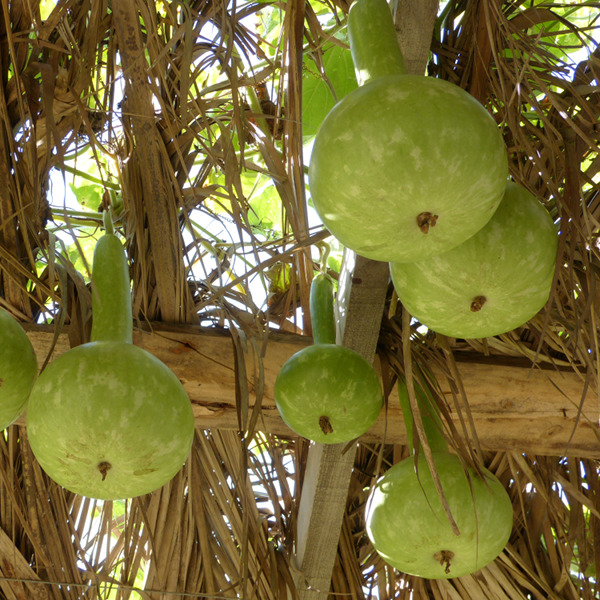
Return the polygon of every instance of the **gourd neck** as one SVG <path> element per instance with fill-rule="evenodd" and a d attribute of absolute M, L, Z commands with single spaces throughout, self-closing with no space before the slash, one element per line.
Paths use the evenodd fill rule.
<path fill-rule="evenodd" d="M 415 392 L 420 410 L 421 419 L 427 442 L 433 454 L 448 452 L 448 446 L 442 432 L 443 427 L 438 408 L 425 390 L 415 383 Z M 416 450 L 415 441 L 415 435 L 414 416 L 411 409 L 407 387 L 404 381 L 400 380 L 398 383 L 399 397 L 407 434 L 408 444 L 413 454 Z"/>
<path fill-rule="evenodd" d="M 112 218 L 109 212 L 105 211 L 104 217 L 105 233 L 97 242 L 94 252 L 92 271 L 92 312 L 93 318 L 91 336 L 91 341 L 110 341 L 126 343 L 132 343 L 133 320 L 132 315 L 130 281 L 127 258 L 122 243 L 115 234 Z"/>
<path fill-rule="evenodd" d="M 348 30 L 349 42 L 358 83 L 363 85 L 374 79 L 391 75 L 400 75 L 408 73 L 404 59 L 398 43 L 396 29 L 386 0 L 357 0 L 350 8 L 348 15 Z"/>
<path fill-rule="evenodd" d="M 334 310 L 334 305 L 333 284 L 330 278 L 322 273 L 320 273 L 313 278 L 310 291 L 310 310 L 314 344 L 336 344 L 336 332 Z"/>

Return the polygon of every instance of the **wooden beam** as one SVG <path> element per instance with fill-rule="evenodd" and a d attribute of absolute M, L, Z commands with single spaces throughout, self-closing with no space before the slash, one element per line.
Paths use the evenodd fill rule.
<path fill-rule="evenodd" d="M 458 351 L 455 356 L 480 443 L 484 449 L 496 451 L 513 451 L 540 455 L 600 458 L 600 441 L 598 392 L 592 381 L 584 399 L 585 377 L 569 369 L 532 368 L 526 359 L 498 359 L 469 355 L 462 357 Z M 134 335 L 135 343 L 153 353 L 170 367 L 183 383 L 192 401 L 197 427 L 209 429 L 238 429 L 235 396 L 234 347 L 228 333 L 186 326 L 160 329 L 157 325 L 153 333 L 137 331 Z M 281 365 L 294 353 L 311 342 L 308 338 L 285 334 L 273 334 L 261 359 L 251 349 L 246 358 L 249 364 L 262 360 L 264 367 L 264 393 L 258 427 L 264 431 L 280 435 L 294 435 L 284 424 L 278 414 L 273 395 L 274 382 Z M 390 396 L 387 409 L 361 440 L 367 443 L 405 443 L 406 437 L 396 390 Z M 52 328 L 27 325 L 27 331 L 41 364 L 47 354 L 53 339 Z M 440 369 L 434 369 L 433 373 L 450 408 L 454 408 L 451 383 Z M 52 360 L 70 348 L 67 331 L 58 336 Z M 255 381 L 249 376 L 250 408 L 255 402 L 254 389 Z M 461 427 L 454 409 L 455 425 Z"/>

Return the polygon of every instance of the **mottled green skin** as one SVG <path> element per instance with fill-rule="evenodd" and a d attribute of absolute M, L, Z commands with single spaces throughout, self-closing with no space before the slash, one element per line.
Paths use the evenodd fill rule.
<path fill-rule="evenodd" d="M 384 76 L 407 73 L 406 65 L 398 44 L 398 36 L 394 23 L 391 12 L 386 0 L 358 0 L 353 2 L 348 13 L 348 24 L 347 29 L 353 61 L 358 82 L 361 86 L 369 81 Z"/>
<path fill-rule="evenodd" d="M 503 200 L 489 223 L 477 234 L 459 246 L 443 254 L 413 263 L 391 263 L 391 274 L 398 296 L 408 311 L 430 329 L 451 337 L 480 338 L 496 335 L 515 329 L 531 319 L 545 304 L 549 298 L 557 253 L 558 239 L 557 230 L 548 212 L 528 191 L 514 183 L 509 183 Z M 479 311 L 471 311 L 472 300 L 480 296 L 486 298 Z"/>
<path fill-rule="evenodd" d="M 383 404 L 381 385 L 373 368 L 361 355 L 345 347 L 332 344 L 318 344 L 303 349 L 295 354 L 284 364 L 277 377 L 274 389 L 276 403 L 283 420 L 293 431 L 312 441 L 329 444 L 347 442 L 364 434 L 377 419 Z M 321 417 L 327 417 L 333 431 L 325 434 L 320 424 Z"/>
<path fill-rule="evenodd" d="M 119 238 L 113 234 L 106 233 L 97 241 L 94 252 L 92 283 L 92 312 L 93 318 L 91 336 L 91 341 L 115 341 L 132 343 L 133 328 L 132 319 L 131 292 L 128 261 L 122 244 Z"/>
<path fill-rule="evenodd" d="M 31 389 L 37 375 L 37 359 L 31 343 L 21 325 L 7 312 L 0 308 L 0 429 L 3 430 L 16 420 L 25 410 Z"/>
<path fill-rule="evenodd" d="M 493 561 L 504 548 L 512 531 L 513 515 L 511 500 L 499 480 L 487 470 L 485 481 L 469 469 L 469 480 L 458 457 L 449 453 L 436 453 L 434 461 L 451 512 L 461 535 L 454 535 L 434 484 L 425 457 L 421 454 L 418 460 L 418 478 L 413 456 L 395 464 L 378 481 L 369 498 L 366 515 L 367 533 L 375 548 L 387 563 L 405 573 L 431 579 L 441 579 L 463 576 L 477 571 Z M 442 551 L 454 552 L 449 565 L 442 564 L 434 557 Z"/>
<path fill-rule="evenodd" d="M 445 81 L 423 76 L 397 75 L 375 79 L 345 96 L 326 117 L 315 139 L 309 167 L 309 185 L 314 206 L 326 226 L 343 244 L 362 255 L 375 260 L 409 262 L 446 251 L 472 236 L 488 222 L 501 200 L 508 176 L 507 157 L 502 137 L 494 120 L 481 104 L 461 88 Z M 437 222 L 424 234 L 416 218 L 425 211 L 437 216 Z"/>
<path fill-rule="evenodd" d="M 105 499 L 129 498 L 153 491 L 168 482 L 181 468 L 189 453 L 194 433 L 194 419 L 189 398 L 175 374 L 158 359 L 135 345 L 100 340 L 79 346 L 62 355 L 45 369 L 35 384 L 30 399 L 27 415 L 28 436 L 33 452 L 47 474 L 59 484 L 75 493 L 94 498 Z M 111 464 L 103 481 L 99 465 L 104 462 Z"/>

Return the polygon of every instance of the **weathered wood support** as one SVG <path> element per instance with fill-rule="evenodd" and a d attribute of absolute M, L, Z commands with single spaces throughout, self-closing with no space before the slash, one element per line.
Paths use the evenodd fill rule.
<path fill-rule="evenodd" d="M 313 444 L 309 450 L 299 509 L 296 552 L 295 559 L 300 575 L 297 581 L 299 600 L 324 600 L 328 598 L 338 545 L 358 444 L 343 444 L 329 445 Z M 388 264 L 369 260 L 346 250 L 338 287 L 336 307 L 337 313 L 337 343 L 358 352 L 371 364 L 374 360 L 390 277 Z"/>
<path fill-rule="evenodd" d="M 560 456 L 565 455 L 600 458 L 600 441 L 598 392 L 592 384 L 581 404 L 585 388 L 585 376 L 574 371 L 532 367 L 528 361 L 499 359 L 469 356 L 462 359 L 460 353 L 456 353 L 457 365 L 482 448 L 497 451 L 513 451 L 541 455 Z M 135 332 L 134 341 L 161 359 L 174 371 L 183 383 L 192 401 L 198 428 L 236 429 L 238 425 L 235 403 L 235 377 L 233 344 L 228 334 L 185 326 L 166 330 L 155 329 L 153 333 Z M 295 352 L 309 343 L 311 339 L 274 333 L 263 358 L 265 386 L 259 427 L 273 434 L 292 435 L 279 416 L 273 397 L 273 385 L 281 365 Z M 406 438 L 396 390 L 390 396 L 387 410 L 361 440 L 367 442 L 404 443 Z M 28 332 L 41 364 L 52 343 L 52 328 L 27 326 Z M 449 405 L 453 407 L 451 383 L 442 372 L 434 370 L 434 374 Z M 52 359 L 70 348 L 66 332 L 58 336 Z M 252 407 L 254 382 L 249 378 L 250 402 Z M 256 356 L 249 354 L 248 361 L 260 359 Z"/>

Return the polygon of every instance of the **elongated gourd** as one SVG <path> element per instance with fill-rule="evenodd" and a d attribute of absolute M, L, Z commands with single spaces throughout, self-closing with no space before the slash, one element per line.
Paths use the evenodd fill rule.
<path fill-rule="evenodd" d="M 422 388 L 417 388 L 423 424 L 443 491 L 459 533 L 455 534 L 445 511 L 423 452 L 400 461 L 387 470 L 372 489 L 366 506 L 366 531 L 374 547 L 387 563 L 405 573 L 431 579 L 442 579 L 459 577 L 476 572 L 494 560 L 504 548 L 512 531 L 513 513 L 511 500 L 501 482 L 488 470 L 481 468 L 479 474 L 472 468 L 465 469 L 459 457 L 449 451 L 441 430 L 441 422 L 433 401 Z M 412 432 L 412 419 L 405 385 L 400 381 L 399 391 L 408 433 Z"/>
<path fill-rule="evenodd" d="M 275 382 L 274 393 L 277 407 L 285 423 L 296 433 L 313 441 L 328 444 L 347 442 L 364 434 L 376 420 L 382 408 L 383 396 L 379 379 L 372 366 L 359 353 L 335 343 L 335 325 L 333 309 L 333 284 L 327 276 L 319 274 L 312 281 L 310 303 L 314 343 L 293 355 L 282 367 Z"/>
<path fill-rule="evenodd" d="M 93 310 L 92 341 L 72 349 L 56 359 L 41 374 L 32 391 L 27 416 L 28 435 L 33 452 L 42 467 L 51 478 L 70 491 L 89 497 L 107 500 L 130 498 L 154 491 L 169 481 L 181 468 L 189 453 L 194 433 L 194 421 L 190 401 L 182 385 L 173 372 L 157 358 L 132 343 L 132 322 L 130 284 L 127 262 L 122 244 L 112 230 L 112 223 L 107 218 L 107 231 L 98 241 L 95 249 L 92 272 Z"/>
<path fill-rule="evenodd" d="M 32 387 L 37 376 L 37 360 L 32 344 L 21 326 L 7 311 L 0 309 L 0 430 L 4 429 L 13 423 L 25 410 Z"/>
<path fill-rule="evenodd" d="M 502 198 L 508 175 L 507 155 L 501 134 L 493 118 L 477 100 L 461 88 L 444 80 L 406 73 L 390 12 L 385 0 L 358 0 L 350 8 L 348 19 L 349 41 L 360 86 L 342 99 L 325 118 L 316 136 L 309 166 L 309 186 L 314 206 L 327 228 L 344 245 L 367 258 L 391 262 L 410 262 L 448 250 L 472 236 L 488 222 Z"/>

